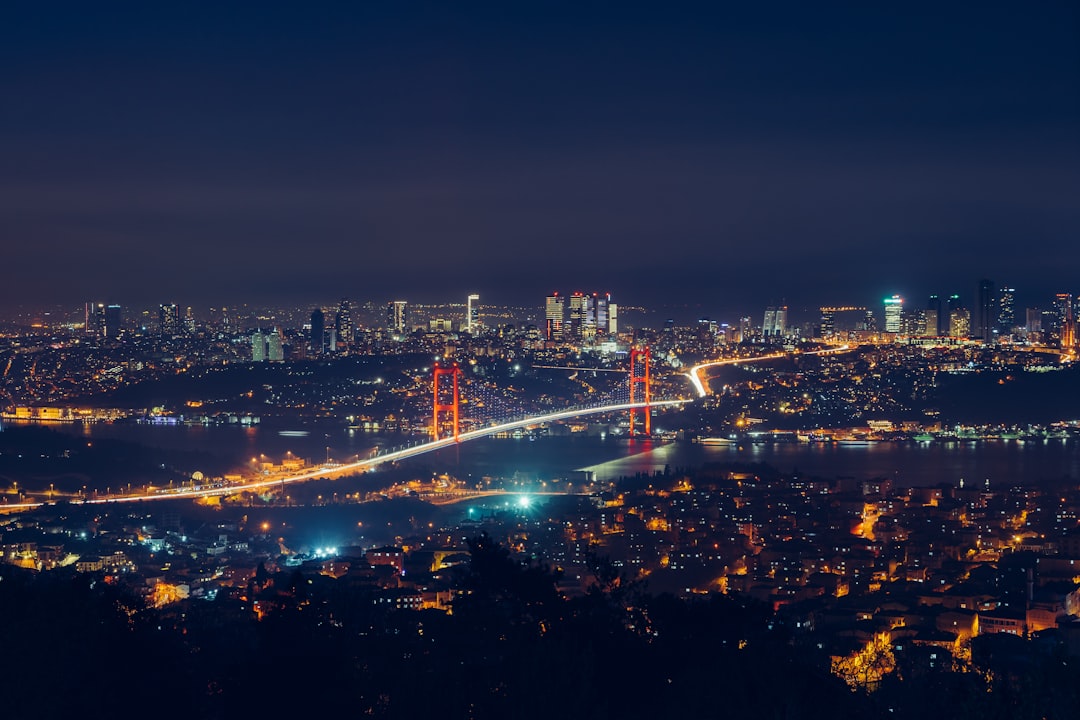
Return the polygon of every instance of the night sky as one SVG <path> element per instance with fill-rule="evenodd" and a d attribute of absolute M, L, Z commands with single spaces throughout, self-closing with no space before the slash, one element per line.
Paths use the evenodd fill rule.
<path fill-rule="evenodd" d="M 548 290 L 611 290 L 622 303 L 700 303 L 704 309 L 750 308 L 783 298 L 793 305 L 876 302 L 883 294 L 973 293 L 983 275 L 1015 286 L 1028 305 L 1055 291 L 1080 291 L 1080 8 L 1076 2 L 808 3 L 802 2 L 678 4 L 502 3 L 219 3 L 6 3 L 0 13 L 0 243 L 0 304 L 59 301 L 226 303 L 333 298 L 451 300 L 477 290 L 488 300 L 540 304 Z"/>

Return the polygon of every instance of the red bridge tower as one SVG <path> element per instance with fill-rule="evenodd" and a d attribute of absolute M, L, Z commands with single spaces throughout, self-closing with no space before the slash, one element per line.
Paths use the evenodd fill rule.
<path fill-rule="evenodd" d="M 630 358 L 629 396 L 631 404 L 638 402 L 651 403 L 650 374 L 650 366 L 651 354 L 649 348 L 640 349 L 635 347 L 631 349 Z M 651 436 L 651 408 L 647 406 L 644 410 L 644 432 L 645 436 Z M 629 434 L 632 438 L 635 434 L 635 421 L 638 408 L 630 408 Z M 636 390 L 638 384 L 643 385 L 643 397 L 638 397 Z M 639 373 L 639 358 L 644 359 L 641 363 Z"/>
<path fill-rule="evenodd" d="M 463 373 L 456 362 L 450 367 L 441 367 L 437 362 L 434 367 L 433 378 L 433 422 L 432 431 L 434 440 L 439 441 L 440 415 L 441 411 L 452 414 L 453 430 L 453 437 L 456 442 L 459 438 L 459 387 L 458 378 Z M 440 402 L 440 380 L 441 376 L 450 376 L 452 383 L 452 403 L 447 403 Z"/>

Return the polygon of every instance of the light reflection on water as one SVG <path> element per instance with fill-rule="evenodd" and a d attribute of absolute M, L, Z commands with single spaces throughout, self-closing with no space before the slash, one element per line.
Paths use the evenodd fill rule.
<path fill-rule="evenodd" d="M 797 470 L 804 476 L 872 478 L 889 477 L 916 485 L 965 482 L 982 484 L 988 478 L 993 486 L 1034 483 L 1068 477 L 1080 480 L 1080 442 L 1056 440 L 1030 442 L 1005 441 L 912 443 L 875 443 L 855 445 L 825 443 L 749 444 L 722 446 L 680 443 L 655 446 L 647 442 L 608 438 L 575 436 L 511 439 L 485 438 L 401 463 L 421 475 L 432 472 L 541 479 L 580 476 L 579 470 L 591 470 L 599 481 L 627 475 L 691 468 L 714 462 L 766 463 L 785 473 Z M 289 452 L 317 463 L 329 456 L 342 462 L 371 451 L 375 446 L 394 446 L 422 439 L 415 436 L 369 434 L 335 425 L 234 427 L 230 426 L 156 426 L 119 424 L 53 426 L 58 430 L 87 438 L 114 438 L 172 450 L 193 450 L 212 453 L 241 466 L 260 454 L 277 459 Z M 308 435 L 281 436 L 280 430 L 302 430 Z"/>

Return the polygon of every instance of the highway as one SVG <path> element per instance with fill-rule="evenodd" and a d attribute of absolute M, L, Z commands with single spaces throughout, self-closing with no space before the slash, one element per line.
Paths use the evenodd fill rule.
<path fill-rule="evenodd" d="M 789 353 L 785 351 L 762 356 L 733 358 L 702 363 L 692 367 L 686 375 L 700 398 L 706 397 L 708 393 L 701 374 L 706 369 L 719 366 L 740 364 L 785 358 L 789 355 L 794 354 L 814 355 L 837 354 L 851 350 L 850 346 L 846 345 L 820 350 Z"/>
<path fill-rule="evenodd" d="M 145 502 L 159 500 L 194 499 L 248 492 L 318 479 L 364 472 L 384 463 L 402 460 L 480 438 L 529 426 L 584 416 L 652 407 L 674 407 L 691 401 L 680 399 L 575 408 L 525 418 L 462 433 L 456 439 L 452 437 L 418 444 L 349 463 L 333 463 L 321 465 L 304 472 L 283 477 L 279 476 L 236 484 L 182 488 L 144 493 L 90 498 L 82 500 L 80 504 L 103 504 Z M 0 505 L 0 512 L 36 509 L 53 503 L 42 501 Z"/>

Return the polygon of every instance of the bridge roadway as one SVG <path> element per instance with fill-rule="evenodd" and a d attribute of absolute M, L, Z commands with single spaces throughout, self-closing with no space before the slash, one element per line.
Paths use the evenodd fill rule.
<path fill-rule="evenodd" d="M 158 500 L 193 499 L 254 491 L 312 480 L 338 477 L 368 470 L 384 463 L 402 460 L 472 440 L 533 425 L 584 416 L 651 407 L 674 407 L 691 401 L 679 399 L 632 403 L 624 403 L 593 407 L 576 408 L 535 416 L 461 433 L 456 441 L 453 437 L 423 443 L 349 463 L 330 463 L 292 476 L 267 478 L 239 484 L 152 491 L 148 493 L 96 497 L 83 500 L 79 504 L 100 504 L 142 502 Z M 0 504 L 0 512 L 28 510 L 52 504 L 46 501 Z"/>

